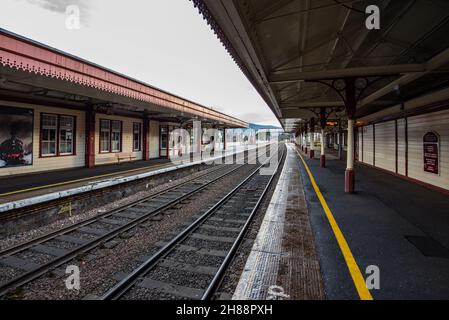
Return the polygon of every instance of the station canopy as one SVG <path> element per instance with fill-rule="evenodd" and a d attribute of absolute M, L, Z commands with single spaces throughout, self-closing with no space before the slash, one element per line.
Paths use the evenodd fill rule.
<path fill-rule="evenodd" d="M 236 118 L 167 92 L 145 83 L 69 54 L 10 32 L 0 28 L 0 100 L 38 104 L 49 106 L 83 109 L 92 108 L 99 112 L 124 116 L 138 116 L 165 122 L 188 123 L 196 119 L 217 128 L 229 127 L 234 128 L 247 128 L 249 124 Z"/>
<path fill-rule="evenodd" d="M 345 119 L 344 103 L 339 90 L 344 90 L 344 79 L 353 78 L 360 94 L 355 117 L 359 119 L 426 94 L 440 91 L 448 86 L 449 58 L 449 0 L 377 0 L 363 1 L 327 0 L 193 0 L 194 4 L 213 29 L 230 54 L 278 118 L 286 131 L 294 131 L 298 124 L 316 116 L 318 108 L 326 107 L 330 118 Z M 368 29 L 365 22 L 371 15 L 365 12 L 368 5 L 378 6 L 380 13 L 380 29 Z M 449 99 L 448 93 L 440 98 Z"/>

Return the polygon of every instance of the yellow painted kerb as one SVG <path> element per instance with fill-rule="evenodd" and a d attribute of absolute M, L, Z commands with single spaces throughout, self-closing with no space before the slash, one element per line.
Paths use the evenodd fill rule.
<path fill-rule="evenodd" d="M 351 276 L 357 291 L 361 300 L 374 300 L 370 292 L 366 286 L 365 280 L 358 266 L 346 240 L 324 198 L 307 164 L 299 152 L 296 150 L 308 174 L 313 187 L 322 206 L 335 236 L 338 244 L 342 253 Z"/>

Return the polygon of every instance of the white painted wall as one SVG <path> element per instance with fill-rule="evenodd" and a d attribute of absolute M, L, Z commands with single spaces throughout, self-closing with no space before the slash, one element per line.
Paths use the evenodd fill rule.
<path fill-rule="evenodd" d="M 415 116 L 408 118 L 408 177 L 445 189 L 449 190 L 449 110 L 442 111 Z M 395 120 L 384 123 L 376 124 L 375 135 L 376 150 L 375 159 L 375 166 L 395 173 Z M 438 175 L 430 173 L 424 171 L 423 146 L 423 136 L 430 131 L 437 132 L 440 138 L 439 153 L 439 169 L 440 173 Z M 398 133 L 398 174 L 406 175 L 406 167 L 405 119 L 397 119 Z M 372 150 L 373 132 L 372 125 L 363 127 L 364 137 L 364 163 L 373 165 Z"/>
<path fill-rule="evenodd" d="M 406 151 L 405 134 L 405 119 L 399 119 L 397 120 L 398 132 L 398 174 L 405 175 L 406 173 L 405 167 L 406 165 L 406 159 L 405 155 Z"/>
<path fill-rule="evenodd" d="M 408 118 L 408 131 L 409 153 L 408 159 L 409 169 L 409 177 L 443 188 L 449 189 L 449 110 L 442 111 Z M 440 137 L 440 149 L 439 154 L 440 164 L 439 169 L 441 174 L 437 175 L 423 171 L 423 135 L 429 131 L 434 131 L 438 133 Z"/>
<path fill-rule="evenodd" d="M 373 165 L 373 129 L 372 125 L 367 126 L 363 127 L 363 155 L 364 163 L 368 164 Z"/>
<path fill-rule="evenodd" d="M 395 121 L 390 121 L 375 125 L 375 165 L 380 168 L 395 172 L 396 163 L 395 148 Z"/>
<path fill-rule="evenodd" d="M 100 165 L 112 163 L 117 163 L 116 153 L 100 153 L 100 139 L 99 141 L 100 133 L 100 119 L 118 120 L 122 121 L 122 152 L 127 153 L 131 153 L 135 156 L 135 160 L 141 160 L 143 155 L 142 150 L 137 152 L 133 152 L 133 122 L 143 123 L 142 119 L 119 116 L 102 114 L 97 113 L 95 119 L 96 117 L 95 129 L 95 165 Z M 130 160 L 121 160 L 124 162 Z"/>
<path fill-rule="evenodd" d="M 159 156 L 159 122 L 151 119 L 150 124 L 150 135 L 149 142 L 150 158 L 158 158 Z"/>

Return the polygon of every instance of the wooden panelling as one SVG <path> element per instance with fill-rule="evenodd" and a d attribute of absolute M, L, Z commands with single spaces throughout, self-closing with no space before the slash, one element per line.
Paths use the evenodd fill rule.
<path fill-rule="evenodd" d="M 405 153 L 406 149 L 405 144 L 405 119 L 398 119 L 397 121 L 398 143 L 398 174 L 405 175 L 405 170 L 406 160 Z"/>
<path fill-rule="evenodd" d="M 373 165 L 373 126 L 369 125 L 371 126 L 367 126 L 363 127 L 363 162 L 368 164 Z"/>
<path fill-rule="evenodd" d="M 375 125 L 375 166 L 391 171 L 395 172 L 395 121 L 391 121 L 389 122 L 381 123 Z"/>
<path fill-rule="evenodd" d="M 150 151 L 150 158 L 158 158 L 159 156 L 159 122 L 151 119 L 150 124 L 150 136 L 149 141 L 150 147 L 149 145 Z"/>
<path fill-rule="evenodd" d="M 449 189 L 449 110 L 442 111 L 408 118 L 408 131 L 409 151 L 408 160 L 409 168 L 408 172 L 410 178 L 416 179 L 445 189 Z M 424 165 L 423 160 L 423 135 L 430 131 L 434 131 L 440 136 L 439 157 L 440 164 L 439 169 L 440 173 L 438 175 L 426 172 L 423 169 Z"/>

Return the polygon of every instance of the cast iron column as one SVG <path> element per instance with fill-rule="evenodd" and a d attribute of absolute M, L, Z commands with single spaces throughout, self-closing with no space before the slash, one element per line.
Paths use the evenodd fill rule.
<path fill-rule="evenodd" d="M 93 106 L 88 106 L 86 112 L 86 128 L 85 126 L 86 131 L 85 136 L 86 140 L 85 151 L 85 168 L 93 168 L 95 165 L 95 121 L 96 123 L 95 116 L 95 112 Z"/>
<path fill-rule="evenodd" d="M 326 119 L 325 108 L 321 108 L 320 111 L 320 115 L 321 135 L 321 147 L 320 162 L 320 166 L 321 168 L 325 168 L 326 167 L 325 160 L 325 141 L 324 137 L 326 125 Z"/>
<path fill-rule="evenodd" d="M 345 78 L 346 85 L 345 89 L 346 101 L 346 110 L 348 121 L 348 128 L 347 159 L 347 164 L 345 174 L 345 193 L 353 193 L 355 186 L 354 159 L 354 124 L 356 108 L 356 99 L 355 78 Z"/>
<path fill-rule="evenodd" d="M 310 120 L 310 155 L 310 159 L 313 159 L 315 154 L 314 145 L 314 141 L 315 119 L 313 116 Z"/>

